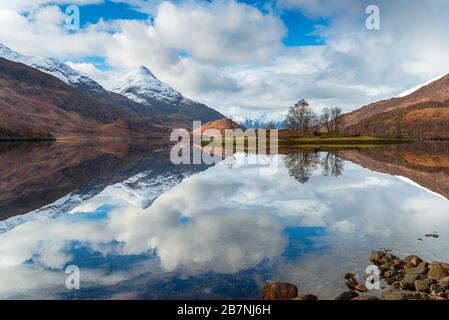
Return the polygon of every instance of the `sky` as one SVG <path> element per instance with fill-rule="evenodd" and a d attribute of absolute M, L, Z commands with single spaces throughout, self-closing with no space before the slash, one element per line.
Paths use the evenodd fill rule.
<path fill-rule="evenodd" d="M 348 112 L 371 102 L 396 96 L 406 90 L 441 75 L 449 73 L 449 43 L 447 33 L 449 29 L 449 2 L 445 0 L 421 1 L 399 0 L 346 0 L 182 0 L 163 1 L 157 0 L 21 0 L 1 0 L 0 5 L 0 43 L 24 54 L 57 58 L 86 73 L 109 89 L 119 75 L 145 65 L 162 81 L 174 87 L 186 96 L 204 103 L 234 118 L 253 117 L 280 118 L 290 106 L 301 99 L 306 99 L 318 113 L 325 106 L 339 106 Z M 66 27 L 66 8 L 71 5 L 78 6 L 80 14 L 80 28 L 74 31 Z M 375 5 L 379 8 L 380 30 L 366 29 L 367 5 Z"/>

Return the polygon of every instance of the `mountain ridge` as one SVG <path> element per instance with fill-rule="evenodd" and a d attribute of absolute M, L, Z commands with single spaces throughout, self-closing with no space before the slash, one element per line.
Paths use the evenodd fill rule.
<path fill-rule="evenodd" d="M 392 135 L 399 135 L 414 136 L 418 135 L 433 136 L 446 136 L 449 131 L 449 126 L 445 125 L 449 122 L 449 74 L 444 76 L 428 84 L 423 86 L 407 95 L 383 100 L 369 104 L 342 116 L 343 132 L 351 134 Z"/>
<path fill-rule="evenodd" d="M 171 128 L 178 127 L 191 128 L 193 120 L 198 120 L 206 122 L 223 118 L 224 115 L 205 105 L 187 98 L 171 87 L 157 79 L 148 68 L 141 66 L 137 71 L 140 75 L 139 81 L 131 86 L 110 91 L 84 73 L 78 71 L 54 58 L 45 58 L 26 56 L 0 44 L 0 57 L 15 62 L 21 63 L 58 78 L 70 86 L 94 98 L 102 103 L 111 105 L 115 108 L 130 113 L 135 117 L 150 121 L 153 125 Z M 131 76 L 133 72 L 123 75 L 122 79 Z M 136 91 L 135 95 L 130 92 L 131 88 Z"/>

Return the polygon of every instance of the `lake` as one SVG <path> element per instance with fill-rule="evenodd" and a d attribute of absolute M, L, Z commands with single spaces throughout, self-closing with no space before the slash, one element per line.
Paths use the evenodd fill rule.
<path fill-rule="evenodd" d="M 368 258 L 372 250 L 387 248 L 400 257 L 415 253 L 425 260 L 449 261 L 449 143 L 439 142 L 414 143 L 363 149 L 324 150 L 296 148 L 272 156 L 238 153 L 215 165 L 175 165 L 170 162 L 170 145 L 158 142 L 136 144 L 119 142 L 97 144 L 68 141 L 54 143 L 0 144 L 0 299 L 259 299 L 261 287 L 268 281 L 286 281 L 297 285 L 300 292 L 314 293 L 321 299 L 331 299 L 345 290 L 344 274 L 351 271 L 362 278 L 370 263 Z M 76 266 L 80 273 L 80 290 L 66 289 L 67 266 Z M 276 170 L 262 174 L 267 165 Z M 440 237 L 425 237 L 431 233 Z"/>

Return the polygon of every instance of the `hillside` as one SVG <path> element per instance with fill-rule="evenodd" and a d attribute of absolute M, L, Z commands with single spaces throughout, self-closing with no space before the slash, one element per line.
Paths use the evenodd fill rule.
<path fill-rule="evenodd" d="M 156 132 L 162 132 L 162 129 L 150 124 L 139 116 L 118 108 L 113 105 L 102 102 L 71 87 L 62 81 L 52 76 L 25 65 L 0 58 L 0 111 L 1 115 L 0 122 L 0 139 L 10 138 L 33 139 L 45 137 L 54 137 L 103 135 L 102 132 L 107 132 L 107 136 L 118 136 L 122 137 L 130 134 L 142 136 L 151 135 Z"/>
<path fill-rule="evenodd" d="M 113 106 L 114 109 L 121 110 L 135 117 L 142 118 L 151 124 L 171 128 L 190 128 L 195 120 L 206 122 L 219 119 L 225 116 L 205 105 L 187 98 L 173 88 L 157 79 L 149 69 L 143 66 L 115 80 L 115 85 L 111 92 L 87 75 L 72 68 L 68 65 L 54 58 L 46 58 L 27 56 L 12 50 L 0 43 L 0 57 L 15 62 L 21 63 L 57 78 L 73 88 L 93 98 L 103 104 Z"/>
<path fill-rule="evenodd" d="M 363 107 L 357 110 L 342 116 L 344 131 L 351 134 L 365 134 L 387 136 L 395 135 L 412 136 L 445 136 L 449 135 L 449 74 L 405 96 L 379 101 Z"/>

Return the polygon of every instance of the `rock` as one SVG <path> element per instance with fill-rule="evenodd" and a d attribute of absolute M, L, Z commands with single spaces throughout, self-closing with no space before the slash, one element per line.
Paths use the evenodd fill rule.
<path fill-rule="evenodd" d="M 360 296 L 350 299 L 353 300 L 360 300 L 364 301 L 373 300 L 380 300 L 379 297 L 375 296 L 365 295 L 361 296 Z"/>
<path fill-rule="evenodd" d="M 430 293 L 433 295 L 438 295 L 440 293 L 444 291 L 437 285 L 439 284 L 432 284 L 430 287 Z"/>
<path fill-rule="evenodd" d="M 287 283 L 277 282 L 270 282 L 265 285 L 262 289 L 262 300 L 291 300 L 298 297 L 298 289 L 295 285 Z"/>
<path fill-rule="evenodd" d="M 437 296 L 443 299 L 448 299 L 448 294 L 443 292 L 441 292 L 437 294 Z"/>
<path fill-rule="evenodd" d="M 401 259 L 397 258 L 398 259 L 395 259 L 392 261 L 393 265 L 399 267 L 399 268 L 403 265 L 403 261 Z"/>
<path fill-rule="evenodd" d="M 417 266 L 419 263 L 423 261 L 423 260 L 418 257 L 419 256 L 414 255 L 410 255 L 405 258 L 404 259 L 404 263 L 407 264 L 414 264 L 414 266 Z M 414 263 L 411 262 L 414 261 Z"/>
<path fill-rule="evenodd" d="M 442 291 L 446 291 L 449 290 L 449 280 L 445 281 L 447 280 L 441 280 L 437 282 L 438 286 L 440 287 Z"/>
<path fill-rule="evenodd" d="M 388 289 L 382 291 L 381 296 L 381 300 L 429 300 L 430 296 L 426 293 L 410 291 L 406 290 Z"/>
<path fill-rule="evenodd" d="M 434 233 L 430 234 L 425 234 L 425 237 L 439 238 L 439 235 Z"/>
<path fill-rule="evenodd" d="M 429 268 L 428 277 L 431 278 L 439 280 L 449 276 L 449 264 L 442 263 L 438 262 L 432 262 L 429 266 Z"/>
<path fill-rule="evenodd" d="M 422 259 L 415 255 L 409 255 L 411 256 L 407 256 L 404 260 L 405 265 L 404 268 L 406 270 L 411 268 L 416 267 L 423 261 Z"/>
<path fill-rule="evenodd" d="M 369 259 L 371 262 L 377 266 L 379 266 L 383 263 L 381 263 L 381 258 L 384 256 L 385 252 L 381 251 L 373 251 L 370 256 Z"/>
<path fill-rule="evenodd" d="M 426 262 L 421 262 L 418 266 L 409 268 L 406 271 L 405 269 L 406 274 L 410 274 L 423 275 L 427 273 L 429 268 L 429 264 Z"/>
<path fill-rule="evenodd" d="M 346 280 L 348 280 L 355 277 L 355 275 L 351 273 L 346 273 L 348 274 L 344 274 L 346 275 L 344 276 Z"/>
<path fill-rule="evenodd" d="M 368 290 L 366 286 L 364 284 L 360 283 L 361 284 L 357 284 L 354 289 L 357 291 L 362 292 L 367 292 Z"/>
<path fill-rule="evenodd" d="M 423 280 L 416 280 L 415 283 L 415 290 L 419 292 L 431 293 L 430 292 L 430 286 L 434 284 L 434 280 L 432 279 L 425 279 Z"/>
<path fill-rule="evenodd" d="M 399 259 L 398 257 L 388 252 L 387 252 L 380 258 L 380 262 L 383 264 L 385 264 L 392 265 L 394 260 Z"/>
<path fill-rule="evenodd" d="M 415 282 L 418 278 L 420 276 L 419 274 L 411 273 L 407 273 L 400 283 L 400 289 L 405 290 L 415 290 Z"/>
<path fill-rule="evenodd" d="M 400 281 L 397 281 L 391 284 L 391 288 L 396 289 L 400 289 Z"/>
<path fill-rule="evenodd" d="M 302 300 L 307 301 L 318 300 L 318 297 L 312 294 L 301 294 L 299 295 L 295 298 L 292 300 Z"/>
<path fill-rule="evenodd" d="M 345 292 L 344 292 L 335 298 L 335 300 L 350 300 L 359 296 L 359 294 L 357 292 L 353 291 L 347 291 Z"/>
<path fill-rule="evenodd" d="M 390 270 L 392 269 L 389 270 L 384 273 L 384 277 L 389 278 L 389 277 L 393 277 L 398 274 L 397 270 Z"/>
<path fill-rule="evenodd" d="M 346 281 L 346 283 L 347 287 L 351 290 L 354 290 L 355 288 L 358 284 L 357 280 L 355 278 L 351 278 Z"/>

